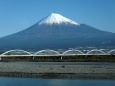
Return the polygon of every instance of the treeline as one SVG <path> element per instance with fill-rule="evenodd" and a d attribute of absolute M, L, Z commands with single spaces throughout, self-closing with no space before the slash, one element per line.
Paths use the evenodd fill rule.
<path fill-rule="evenodd" d="M 115 62 L 115 55 L 87 55 L 89 56 L 82 55 L 79 55 L 75 56 L 33 56 L 35 57 L 31 56 L 23 56 L 9 57 L 1 57 L 0 61 L 3 62 Z"/>

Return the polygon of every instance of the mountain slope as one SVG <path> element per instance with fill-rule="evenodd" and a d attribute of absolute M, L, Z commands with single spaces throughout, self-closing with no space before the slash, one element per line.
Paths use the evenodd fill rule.
<path fill-rule="evenodd" d="M 4 37 L 0 38 L 0 49 L 18 49 L 16 48 L 25 49 L 57 49 L 62 48 L 66 49 L 69 48 L 73 48 L 77 46 L 106 46 L 104 47 L 111 46 L 115 46 L 115 40 L 114 42 L 115 35 L 114 33 L 106 32 L 107 31 L 102 31 L 85 24 L 81 24 L 77 23 L 74 21 L 64 17 L 59 14 L 55 14 L 53 13 L 47 17 L 41 20 L 41 21 L 26 29 L 17 33 Z"/>

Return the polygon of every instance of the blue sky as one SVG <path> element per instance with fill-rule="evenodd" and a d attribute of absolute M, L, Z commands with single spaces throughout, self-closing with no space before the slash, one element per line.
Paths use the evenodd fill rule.
<path fill-rule="evenodd" d="M 52 13 L 58 13 L 62 15 L 79 23 L 84 23 L 99 29 L 102 30 L 106 31 L 113 32 L 115 33 L 115 0 L 0 0 L 0 37 L 1 37 L 12 34 L 25 29 L 29 27 L 37 22 L 43 18 L 47 16 Z"/>

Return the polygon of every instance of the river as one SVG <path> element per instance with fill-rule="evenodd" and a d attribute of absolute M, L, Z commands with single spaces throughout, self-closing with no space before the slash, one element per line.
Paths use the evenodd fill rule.
<path fill-rule="evenodd" d="M 19 78 L 5 77 L 0 77 L 0 86 L 115 86 L 115 80 L 91 80 L 89 79 L 87 80 L 83 79 L 85 80 L 77 79 L 49 79 L 35 78 Z"/>
<path fill-rule="evenodd" d="M 10 77 L 0 77 L 0 86 L 115 86 L 115 80 L 103 79 L 78 79 L 80 78 L 74 79 L 67 79 L 63 78 L 59 79 L 52 79 L 51 77 L 49 78 L 26 78 Z M 0 62 L 1 65 L 1 63 L 4 64 L 2 63 L 7 64 L 25 64 L 29 65 L 29 64 L 33 65 L 31 64 L 36 65 L 115 65 L 115 63 L 98 62 L 92 62 L 94 63 L 90 62 Z"/>

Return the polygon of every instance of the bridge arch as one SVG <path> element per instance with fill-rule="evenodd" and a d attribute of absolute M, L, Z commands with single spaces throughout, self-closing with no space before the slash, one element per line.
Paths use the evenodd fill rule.
<path fill-rule="evenodd" d="M 49 49 L 45 50 L 41 50 L 35 53 L 34 55 L 45 55 L 49 56 L 56 55 L 60 55 L 60 53 L 57 53 L 59 52 L 52 50 Z"/>
<path fill-rule="evenodd" d="M 95 49 L 92 50 L 86 53 L 86 55 L 106 55 L 106 53 L 101 50 Z"/>
<path fill-rule="evenodd" d="M 2 55 L 31 55 L 31 53 L 24 50 L 21 50 L 18 49 L 14 50 L 10 50 L 3 53 Z"/>
<path fill-rule="evenodd" d="M 115 49 L 109 51 L 108 50 L 107 55 L 115 55 Z"/>
<path fill-rule="evenodd" d="M 64 54 L 61 55 L 84 55 L 84 53 L 83 52 L 79 50 L 73 50 L 75 49 L 72 50 L 68 50 L 62 53 Z"/>

